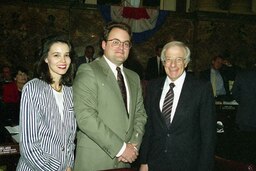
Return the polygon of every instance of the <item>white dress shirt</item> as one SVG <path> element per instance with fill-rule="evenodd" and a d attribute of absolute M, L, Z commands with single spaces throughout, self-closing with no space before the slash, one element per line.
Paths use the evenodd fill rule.
<path fill-rule="evenodd" d="M 171 81 L 169 77 L 167 76 L 165 81 L 163 89 L 160 100 L 159 105 L 161 112 L 162 110 L 162 109 L 165 97 L 167 93 L 170 88 L 169 84 L 172 82 L 176 85 L 175 86 L 173 89 L 174 93 L 173 107 L 172 105 L 171 117 L 170 121 L 171 123 L 175 114 L 176 108 L 178 104 L 179 99 L 183 85 L 185 79 L 186 73 L 187 72 L 183 72 L 183 73 L 177 80 L 173 81 Z"/>
<path fill-rule="evenodd" d="M 125 85 L 127 94 L 127 108 L 129 114 L 129 107 L 130 97 L 128 84 L 127 82 L 125 73 L 123 71 L 123 65 L 118 66 L 120 67 L 122 74 L 124 78 Z M 107 58 L 103 55 L 103 56 L 113 72 L 115 76 L 115 77 L 117 81 L 117 72 L 116 67 L 118 67 L 114 64 Z"/>

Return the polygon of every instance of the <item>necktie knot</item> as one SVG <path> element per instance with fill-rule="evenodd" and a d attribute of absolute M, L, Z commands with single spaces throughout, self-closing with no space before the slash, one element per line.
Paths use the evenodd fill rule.
<path fill-rule="evenodd" d="M 123 78 L 121 71 L 121 68 L 120 67 L 116 67 L 117 73 L 117 80 L 121 81 L 119 80 L 121 80 L 122 82 Z"/>
<path fill-rule="evenodd" d="M 175 85 L 174 83 L 170 83 L 169 85 L 170 89 L 172 89 L 176 86 Z"/>
<path fill-rule="evenodd" d="M 121 68 L 120 67 L 116 67 L 117 72 L 121 72 Z"/>

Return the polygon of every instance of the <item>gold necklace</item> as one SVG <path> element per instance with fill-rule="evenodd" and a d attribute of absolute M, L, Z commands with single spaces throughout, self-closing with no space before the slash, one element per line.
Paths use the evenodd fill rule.
<path fill-rule="evenodd" d="M 52 84 L 51 86 L 55 91 L 60 92 L 62 91 L 62 85 L 60 85 L 59 89 L 54 88 Z"/>

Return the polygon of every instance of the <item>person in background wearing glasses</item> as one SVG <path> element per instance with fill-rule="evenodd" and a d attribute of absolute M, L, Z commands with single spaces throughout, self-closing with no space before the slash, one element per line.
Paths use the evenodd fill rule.
<path fill-rule="evenodd" d="M 161 57 L 167 76 L 150 81 L 147 87 L 145 106 L 148 118 L 145 130 L 145 134 L 141 145 L 140 156 L 140 171 L 209 171 L 213 170 L 214 160 L 214 154 L 216 127 L 214 99 L 210 83 L 199 80 L 192 75 L 186 72 L 185 69 L 190 61 L 190 49 L 184 43 L 177 41 L 172 41 L 165 45 L 161 53 Z M 170 98 L 168 103 L 164 100 L 168 93 L 169 89 L 173 90 L 174 97 Z"/>
<path fill-rule="evenodd" d="M 124 23 L 112 22 L 107 24 L 104 28 L 103 38 L 101 44 L 103 51 L 103 56 L 86 65 L 81 65 L 78 70 L 74 82 L 74 108 L 78 125 L 77 144 L 75 164 L 74 171 L 92 171 L 119 168 L 127 168 L 137 158 L 139 149 L 144 133 L 144 126 L 147 120 L 147 116 L 144 108 L 142 92 L 139 75 L 132 71 L 122 66 L 129 54 L 130 48 L 132 47 L 131 40 L 132 35 L 131 28 Z M 122 95 L 117 79 L 120 78 L 117 67 L 119 67 L 123 76 L 125 85 L 126 97 Z"/>

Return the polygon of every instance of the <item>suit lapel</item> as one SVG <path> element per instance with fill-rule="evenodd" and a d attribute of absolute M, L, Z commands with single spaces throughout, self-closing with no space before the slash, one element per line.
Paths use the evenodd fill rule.
<path fill-rule="evenodd" d="M 155 102 L 153 103 L 154 105 L 153 109 L 157 111 L 154 112 L 159 116 L 156 117 L 160 119 L 159 120 L 161 124 L 161 126 L 165 129 L 167 129 L 167 126 L 165 122 L 165 118 L 164 118 L 159 106 L 159 104 L 161 96 L 163 89 L 164 84 L 166 77 L 162 78 L 161 78 L 158 83 L 156 87 L 155 88 L 156 91 L 154 92 L 154 96 L 150 96 L 153 98 L 154 98 Z"/>
<path fill-rule="evenodd" d="M 136 102 L 135 101 L 134 97 L 137 97 L 135 93 L 137 92 L 136 90 L 136 86 L 132 80 L 133 79 L 129 73 L 126 68 L 123 68 L 126 79 L 127 84 L 128 88 L 129 91 L 126 93 L 129 93 L 130 99 L 129 106 L 128 104 L 129 108 L 129 111 L 133 111 L 134 109 L 132 108 L 136 105 L 132 103 Z"/>
<path fill-rule="evenodd" d="M 102 72 L 104 73 L 106 77 L 105 78 L 107 79 L 103 80 L 102 84 L 104 84 L 105 81 L 107 84 L 112 86 L 113 88 L 113 93 L 114 91 L 117 97 L 118 97 L 120 102 L 123 102 L 122 93 L 121 95 L 120 89 L 118 85 L 117 81 L 111 69 L 105 60 L 104 57 L 101 57 L 99 60 L 99 65 L 102 66 L 98 68 L 102 68 Z M 121 106 L 124 103 L 120 103 Z"/>
<path fill-rule="evenodd" d="M 180 96 L 176 109 L 171 125 L 170 129 L 172 129 L 174 127 L 178 124 L 182 123 L 182 118 L 187 116 L 181 116 L 183 115 L 187 112 L 184 111 L 187 109 L 186 105 L 190 103 L 193 99 L 192 98 L 191 92 L 193 91 L 191 85 L 192 85 L 191 82 L 190 78 L 192 78 L 187 74 L 182 87 Z"/>

